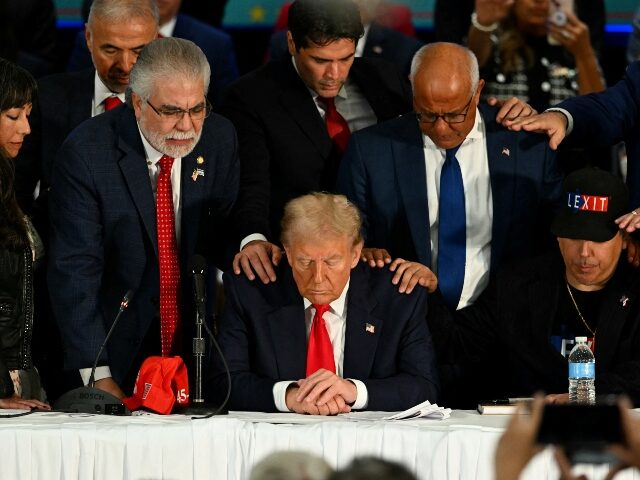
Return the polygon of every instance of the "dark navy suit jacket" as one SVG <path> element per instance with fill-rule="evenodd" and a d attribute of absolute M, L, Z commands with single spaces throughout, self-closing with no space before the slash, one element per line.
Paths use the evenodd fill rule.
<path fill-rule="evenodd" d="M 114 318 L 124 292 L 133 288 L 135 296 L 110 339 L 103 362 L 110 366 L 114 379 L 120 383 L 128 372 L 140 344 L 158 314 L 159 282 L 155 204 L 142 142 L 132 109 L 122 106 L 84 122 L 67 138 L 54 165 L 50 198 L 51 234 L 48 277 L 54 313 L 61 330 L 65 353 L 65 368 L 72 369 L 90 367 Z M 213 113 L 205 120 L 201 139 L 191 154 L 182 158 L 180 259 L 184 300 L 192 297 L 184 285 L 190 286 L 186 264 L 193 253 L 205 253 L 203 245 L 209 245 L 212 234 L 222 235 L 221 224 L 231 209 L 237 193 L 239 169 L 235 131 L 229 121 Z M 196 168 L 204 170 L 204 176 L 192 177 Z"/>
<path fill-rule="evenodd" d="M 368 409 L 387 411 L 403 410 L 426 400 L 436 401 L 439 391 L 432 343 L 426 322 L 427 291 L 419 287 L 411 295 L 401 294 L 391 282 L 392 273 L 385 269 L 372 269 L 362 263 L 352 270 L 347 298 L 347 314 L 344 353 L 343 377 L 362 380 L 368 389 Z M 230 369 L 232 386 L 228 408 L 235 410 L 276 411 L 272 390 L 276 381 L 295 380 L 305 377 L 307 342 L 303 299 L 300 295 L 287 262 L 283 261 L 277 272 L 277 281 L 267 285 L 231 274 L 225 276 L 226 305 L 219 331 L 219 342 Z M 211 398 L 222 399 L 227 391 L 227 379 L 220 361 L 216 361 L 207 388 Z"/>
<path fill-rule="evenodd" d="M 640 205 L 640 60 L 629 65 L 622 80 L 616 84 L 602 92 L 572 98 L 560 103 L 556 106 L 563 108 L 570 112 L 574 121 L 574 128 L 571 134 L 565 139 L 567 144 L 583 146 L 587 145 L 610 146 L 624 139 L 626 145 L 627 159 L 627 183 L 629 187 L 631 196 L 630 207 L 636 207 Z"/>
<path fill-rule="evenodd" d="M 337 182 L 338 190 L 348 196 L 363 212 L 365 227 L 365 244 L 371 247 L 386 248 L 393 257 L 402 257 L 431 266 L 430 236 L 426 184 L 426 171 L 422 137 L 415 114 L 407 115 L 354 133 L 343 158 Z M 541 232 L 548 237 L 546 225 L 551 215 L 546 210 L 555 208 L 561 196 L 561 178 L 555 169 L 555 153 L 548 148 L 545 136 L 505 130 L 495 122 L 495 109 L 480 104 L 480 112 L 486 124 L 487 149 L 493 202 L 491 261 L 492 271 L 506 260 L 531 255 Z"/>
<path fill-rule="evenodd" d="M 190 40 L 200 47 L 210 63 L 211 69 L 211 82 L 208 97 L 214 104 L 218 103 L 225 88 L 239 76 L 238 68 L 232 39 L 229 35 L 221 30 L 206 24 L 188 15 L 178 14 L 176 18 L 176 23 L 173 34 L 174 37 Z M 92 60 L 86 44 L 84 29 L 77 34 L 67 67 L 67 71 L 74 71 L 92 67 Z"/>

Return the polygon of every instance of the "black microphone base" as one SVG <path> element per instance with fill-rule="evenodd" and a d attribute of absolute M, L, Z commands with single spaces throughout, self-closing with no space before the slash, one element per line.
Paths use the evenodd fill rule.
<path fill-rule="evenodd" d="M 107 392 L 96 388 L 86 387 L 80 387 L 67 392 L 59 397 L 53 405 L 53 410 L 74 413 L 84 413 L 97 414 L 118 415 L 127 416 L 132 414 L 121 400 Z"/>
<path fill-rule="evenodd" d="M 193 403 L 188 407 L 176 411 L 175 413 L 183 415 L 196 415 L 194 416 L 207 415 L 212 414 L 218 410 L 219 406 L 209 403 L 204 402 L 202 403 Z M 224 407 L 224 409 L 216 413 L 216 415 L 228 415 L 228 409 Z"/>

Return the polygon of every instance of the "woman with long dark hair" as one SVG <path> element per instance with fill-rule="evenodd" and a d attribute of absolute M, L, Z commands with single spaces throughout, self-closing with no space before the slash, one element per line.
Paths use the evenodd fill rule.
<path fill-rule="evenodd" d="M 28 218 L 21 211 L 16 200 L 14 188 L 14 159 L 18 154 L 24 139 L 30 132 L 28 119 L 36 89 L 35 80 L 27 71 L 11 62 L 0 58 L 0 408 L 28 409 L 33 408 L 48 408 L 38 375 L 32 364 L 31 343 L 33 324 L 33 269 L 43 254 L 42 245 Z"/>

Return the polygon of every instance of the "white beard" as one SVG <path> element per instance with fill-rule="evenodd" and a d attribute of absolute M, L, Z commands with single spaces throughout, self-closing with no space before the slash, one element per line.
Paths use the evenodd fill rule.
<path fill-rule="evenodd" d="M 174 130 L 165 134 L 153 131 L 147 131 L 141 123 L 140 128 L 149 143 L 158 151 L 174 158 L 181 158 L 187 156 L 193 150 L 200 139 L 202 133 L 202 129 L 197 133 L 194 128 L 187 132 Z M 171 139 L 177 139 L 182 140 L 187 139 L 191 139 L 191 143 L 187 145 L 181 146 L 172 145 L 167 142 Z"/>

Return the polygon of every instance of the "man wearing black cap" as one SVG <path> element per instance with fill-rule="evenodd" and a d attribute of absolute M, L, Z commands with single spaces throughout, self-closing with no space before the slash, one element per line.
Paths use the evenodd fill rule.
<path fill-rule="evenodd" d="M 625 235 L 617 226 L 615 220 L 628 211 L 628 192 L 621 180 L 609 173 L 596 169 L 580 169 L 568 176 L 564 183 L 566 201 L 552 224 L 552 232 L 557 238 L 560 250 L 504 269 L 473 306 L 460 310 L 453 317 L 434 296 L 430 305 L 428 320 L 439 360 L 444 365 L 454 365 L 463 371 L 477 366 L 489 352 L 500 352 L 501 361 L 484 370 L 480 383 L 484 386 L 465 399 L 469 403 L 482 399 L 528 396 L 539 390 L 552 394 L 555 401 L 568 401 L 568 377 L 567 358 L 576 336 L 587 336 L 596 358 L 596 393 L 627 393 L 636 405 L 640 404 L 640 301 L 640 273 L 628 264 L 622 256 L 626 243 Z M 445 392 L 443 384 L 443 394 L 455 397 L 455 392 Z"/>

